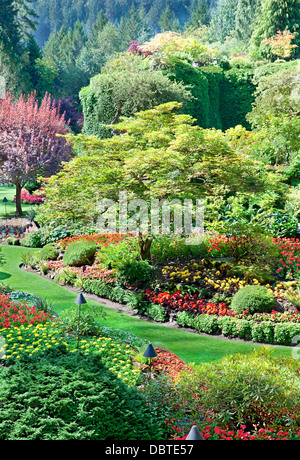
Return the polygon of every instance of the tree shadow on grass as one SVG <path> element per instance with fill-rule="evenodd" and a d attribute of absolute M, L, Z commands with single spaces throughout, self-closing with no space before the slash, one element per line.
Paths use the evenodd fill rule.
<path fill-rule="evenodd" d="M 7 273 L 3 272 L 0 272 L 0 281 L 6 280 L 7 279 L 11 277 L 11 275 Z"/>

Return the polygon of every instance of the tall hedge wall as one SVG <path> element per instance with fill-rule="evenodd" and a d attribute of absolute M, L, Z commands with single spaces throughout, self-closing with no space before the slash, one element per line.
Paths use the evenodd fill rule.
<path fill-rule="evenodd" d="M 187 113 L 197 119 L 198 124 L 204 128 L 213 128 L 226 130 L 237 125 L 241 125 L 250 130 L 250 127 L 246 120 L 247 113 L 251 111 L 254 100 L 254 96 L 255 86 L 252 82 L 253 73 L 252 69 L 248 69 L 233 68 L 228 70 L 224 70 L 217 66 L 202 67 L 196 68 L 187 63 L 179 63 L 169 74 L 170 78 L 192 86 L 191 91 L 195 98 L 184 105 L 184 113 Z"/>
<path fill-rule="evenodd" d="M 251 111 L 254 100 L 255 87 L 252 81 L 253 73 L 252 69 L 233 68 L 227 71 L 218 66 L 201 67 L 197 68 L 186 62 L 177 61 L 172 70 L 165 73 L 171 81 L 181 82 L 189 88 L 194 98 L 184 102 L 183 113 L 189 114 L 197 120 L 198 125 L 204 128 L 213 128 L 225 130 L 236 125 L 242 125 L 249 129 L 251 128 L 246 121 L 246 114 Z M 84 132 L 102 137 L 109 137 L 110 133 L 103 125 L 110 123 L 116 110 L 111 97 L 112 87 L 111 76 L 101 75 L 101 79 L 95 76 L 88 87 L 81 90 L 80 96 L 84 109 L 85 124 Z M 137 111 L 132 109 L 132 113 L 122 113 L 123 116 L 131 116 Z M 162 101 L 158 103 L 168 102 L 169 100 Z M 160 98 L 163 99 L 165 95 Z"/>
<path fill-rule="evenodd" d="M 221 95 L 220 100 L 220 118 L 221 116 L 223 130 L 239 125 L 245 126 L 249 130 L 250 126 L 246 120 L 246 116 L 252 109 L 252 104 L 255 99 L 254 95 L 255 87 L 252 82 L 253 74 L 253 69 L 245 69 L 233 68 L 223 72 L 223 77 L 220 84 L 220 91 Z"/>

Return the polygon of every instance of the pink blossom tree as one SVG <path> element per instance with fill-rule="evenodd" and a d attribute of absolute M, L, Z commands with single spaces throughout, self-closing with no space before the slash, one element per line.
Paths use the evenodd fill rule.
<path fill-rule="evenodd" d="M 50 95 L 46 94 L 40 105 L 34 92 L 27 96 L 23 95 L 17 100 L 9 93 L 0 102 L 0 182 L 16 186 L 16 212 L 18 216 L 22 215 L 21 198 L 21 192 L 26 183 L 40 175 L 44 177 L 48 177 L 58 172 L 63 162 L 69 161 L 72 156 L 72 146 L 66 142 L 65 138 L 57 135 L 64 135 L 70 131 L 63 114 L 59 114 L 59 108 L 52 103 Z"/>

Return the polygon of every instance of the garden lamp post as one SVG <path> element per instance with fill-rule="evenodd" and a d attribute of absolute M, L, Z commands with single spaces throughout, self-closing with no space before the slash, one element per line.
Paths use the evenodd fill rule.
<path fill-rule="evenodd" d="M 4 196 L 3 202 L 5 206 L 5 214 L 7 218 L 7 207 L 8 199 L 5 197 Z"/>
<path fill-rule="evenodd" d="M 81 292 L 76 299 L 75 302 L 75 304 L 79 305 L 78 321 L 77 336 L 77 350 L 79 347 L 79 339 L 80 333 L 79 335 L 80 321 L 81 309 L 81 305 L 88 303 Z"/>
<path fill-rule="evenodd" d="M 149 344 L 143 355 L 144 357 L 149 358 L 150 372 L 150 378 L 151 376 L 151 367 L 152 359 L 156 357 L 157 355 L 157 354 L 152 344 Z"/>
<path fill-rule="evenodd" d="M 198 429 L 196 425 L 193 425 L 186 439 L 187 440 L 204 440 L 204 438 Z"/>

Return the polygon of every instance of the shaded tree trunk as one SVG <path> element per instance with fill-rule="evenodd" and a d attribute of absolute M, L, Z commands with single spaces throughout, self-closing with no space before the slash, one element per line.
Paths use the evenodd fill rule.
<path fill-rule="evenodd" d="M 139 232 L 138 239 L 138 244 L 139 252 L 141 260 L 151 260 L 151 251 L 152 239 L 148 236 L 147 236 L 144 238 Z"/>
<path fill-rule="evenodd" d="M 22 188 L 20 184 L 18 182 L 16 185 L 16 215 L 18 216 L 22 216 L 21 196 Z"/>

